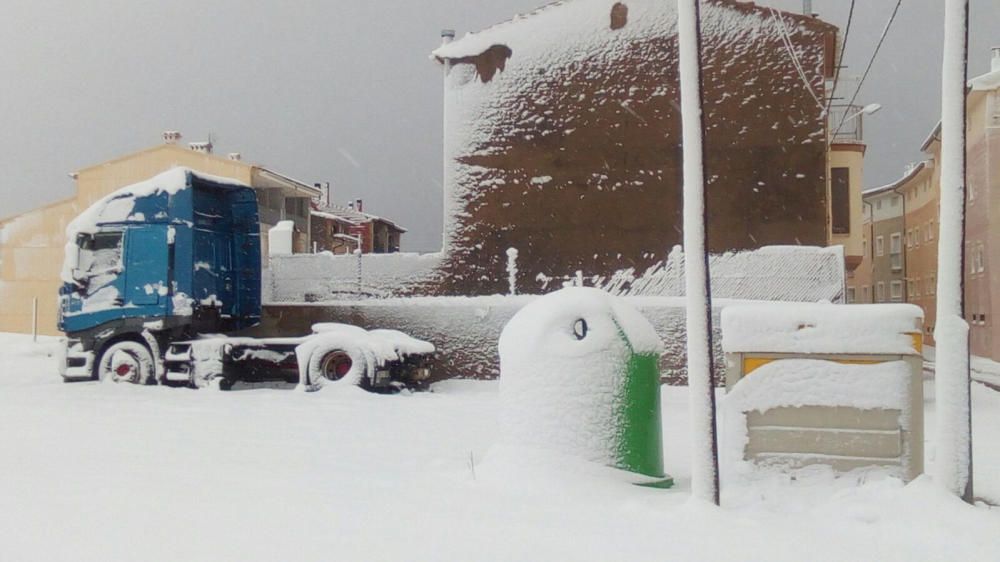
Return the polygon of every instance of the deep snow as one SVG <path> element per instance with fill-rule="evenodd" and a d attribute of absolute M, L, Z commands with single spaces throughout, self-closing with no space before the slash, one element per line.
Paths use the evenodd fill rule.
<path fill-rule="evenodd" d="M 63 384 L 57 376 L 50 342 L 36 347 L 24 336 L 0 336 L 0 560 L 653 560 L 1000 560 L 1000 509 L 962 504 L 922 478 L 906 487 L 894 479 L 859 476 L 834 480 L 818 469 L 793 481 L 782 475 L 763 475 L 752 483 L 723 481 L 722 510 L 690 500 L 687 394 L 685 387 L 663 388 L 666 469 L 679 483 L 668 491 L 641 488 L 599 477 L 568 464 L 548 476 L 509 471 L 486 454 L 496 437 L 497 383 L 465 381 L 438 384 L 434 393 L 392 396 L 370 395 L 349 387 L 328 387 L 313 393 L 262 389 L 230 392 L 92 383 Z M 1000 394 L 976 384 L 973 390 L 976 495 L 1000 503 Z M 933 385 L 927 385 L 928 429 L 933 428 Z"/>

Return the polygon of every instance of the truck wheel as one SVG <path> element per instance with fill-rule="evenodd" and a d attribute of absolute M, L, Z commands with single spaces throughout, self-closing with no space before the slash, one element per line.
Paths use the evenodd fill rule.
<path fill-rule="evenodd" d="M 122 382 L 137 384 L 152 384 L 154 377 L 153 359 L 148 348 L 142 344 L 132 341 L 122 341 L 111 345 L 103 352 L 98 362 L 98 377 L 101 381 Z"/>
<path fill-rule="evenodd" d="M 349 373 L 353 365 L 353 361 L 349 355 L 344 351 L 340 350 L 334 350 L 323 354 L 318 362 L 316 372 L 310 372 L 310 380 L 315 381 L 322 379 L 330 381 L 338 381 Z"/>

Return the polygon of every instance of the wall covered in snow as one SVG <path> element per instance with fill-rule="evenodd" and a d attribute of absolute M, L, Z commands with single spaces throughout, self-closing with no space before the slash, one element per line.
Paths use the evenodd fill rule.
<path fill-rule="evenodd" d="M 433 370 L 433 378 L 496 378 L 499 374 L 497 343 L 504 326 L 519 309 L 537 297 L 533 296 L 486 296 L 482 297 L 431 297 L 382 299 L 330 302 L 318 304 L 265 304 L 263 323 L 256 331 L 259 336 L 308 334 L 313 323 L 340 322 L 357 325 L 367 329 L 388 328 L 402 331 L 411 336 L 433 343 L 437 349 Z M 685 312 L 683 299 L 667 297 L 626 297 L 654 326 L 664 343 L 665 351 L 660 363 L 661 374 L 669 384 L 686 383 L 685 357 Z M 715 300 L 713 315 L 715 364 L 720 371 L 724 363 L 721 352 L 720 311 L 726 306 L 747 301 Z M 716 378 L 718 385 L 724 382 L 721 373 Z"/>
<path fill-rule="evenodd" d="M 382 298 L 439 294 L 441 286 L 438 276 L 443 254 L 364 254 L 361 259 L 360 282 L 357 256 L 320 253 L 271 257 L 269 270 L 265 270 L 264 302 L 297 303 L 356 299 L 359 294 L 368 298 Z M 814 247 L 781 246 L 749 251 L 713 255 L 710 260 L 713 296 L 717 298 L 774 301 L 809 302 L 825 301 L 844 303 L 844 259 L 841 247 L 822 248 Z M 503 269 L 494 272 L 495 278 L 507 280 L 503 293 L 540 294 L 558 290 L 566 283 L 597 287 L 619 296 L 684 296 L 684 254 L 676 246 L 665 261 L 657 262 L 639 275 L 632 266 L 603 276 L 586 270 L 577 275 L 558 277 L 541 272 L 532 278 L 520 278 L 519 253 L 512 248 L 505 252 Z"/>
<path fill-rule="evenodd" d="M 578 270 L 608 277 L 623 267 L 643 271 L 662 259 L 669 248 L 680 241 L 680 131 L 675 4 L 658 0 L 576 0 L 553 3 L 531 13 L 456 40 L 433 52 L 445 69 L 445 257 L 442 263 L 444 294 L 489 294 L 506 292 L 505 249 L 518 249 L 518 286 L 529 284 L 539 275 L 570 276 Z M 830 72 L 836 28 L 815 19 L 730 0 L 708 0 L 703 6 L 705 119 L 710 249 L 721 252 L 778 244 L 824 244 L 826 240 L 826 126 L 821 106 L 825 75 Z"/>
<path fill-rule="evenodd" d="M 264 302 L 287 303 L 317 302 L 357 298 L 359 294 L 364 297 L 385 298 L 430 292 L 430 287 L 442 254 L 393 253 L 389 254 L 363 254 L 359 259 L 357 255 L 336 255 L 326 252 L 316 254 L 296 254 L 284 256 L 272 256 L 262 284 Z"/>

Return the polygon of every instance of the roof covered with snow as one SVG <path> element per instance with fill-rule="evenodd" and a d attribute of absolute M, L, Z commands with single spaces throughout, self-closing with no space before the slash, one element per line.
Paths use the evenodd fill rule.
<path fill-rule="evenodd" d="M 371 222 L 383 222 L 401 232 L 406 232 L 407 229 L 388 219 L 368 213 L 362 212 L 352 208 L 343 207 L 336 205 L 326 205 L 310 211 L 313 216 L 339 221 L 346 222 L 352 225 L 359 225 Z"/>
<path fill-rule="evenodd" d="M 606 27 L 609 9 L 617 0 L 555 0 L 527 13 L 517 14 L 510 19 L 496 24 L 477 32 L 470 32 L 434 50 L 431 55 L 439 60 L 475 56 L 498 44 L 511 46 L 515 43 L 526 41 L 546 41 L 549 34 L 543 31 L 551 26 L 565 28 L 569 26 L 580 26 L 585 29 L 600 29 Z M 772 9 L 765 6 L 758 6 L 752 2 L 742 2 L 735 0 L 708 0 L 705 4 L 713 4 L 744 13 L 758 12 L 762 17 L 769 17 Z M 816 29 L 835 30 L 834 26 L 816 18 L 790 12 L 775 10 L 783 18 L 794 20 L 796 24 L 812 26 Z M 643 10 L 658 9 L 655 1 L 651 7 L 649 0 L 633 0 L 625 4 L 631 9 Z"/>
<path fill-rule="evenodd" d="M 878 187 L 873 188 L 863 191 L 862 195 L 866 197 L 876 195 L 899 188 L 911 180 L 926 168 L 926 162 L 923 161 L 909 168 L 904 175 L 900 178 L 891 183 Z"/>
<path fill-rule="evenodd" d="M 1000 89 L 1000 70 L 995 70 L 971 79 L 968 85 L 969 89 L 973 91 L 987 91 L 989 90 Z"/>

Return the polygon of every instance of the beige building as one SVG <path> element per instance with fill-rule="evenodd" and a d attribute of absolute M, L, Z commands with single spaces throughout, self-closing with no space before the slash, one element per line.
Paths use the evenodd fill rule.
<path fill-rule="evenodd" d="M 866 219 L 865 223 L 867 232 L 861 245 L 866 246 L 867 258 L 861 262 L 867 270 L 862 272 L 855 271 L 853 278 L 849 277 L 847 286 L 849 298 L 852 293 L 856 296 L 853 302 L 868 303 L 905 302 L 904 204 L 903 198 L 897 190 L 902 180 L 893 183 L 865 191 L 863 197 Z M 864 239 L 869 241 L 866 245 Z"/>
<path fill-rule="evenodd" d="M 872 262 L 872 217 L 871 206 L 867 203 L 862 203 L 862 261 L 855 269 L 846 271 L 846 303 L 851 304 L 868 304 L 873 303 Z"/>
<path fill-rule="evenodd" d="M 936 287 L 939 202 L 939 167 L 934 156 L 912 168 L 901 181 L 897 189 L 904 197 L 904 206 L 906 286 L 906 298 L 908 302 L 918 305 L 924 310 L 924 337 L 928 345 L 934 345 L 933 334 L 936 316 Z M 933 141 L 930 146 L 935 146 L 940 143 Z"/>
<path fill-rule="evenodd" d="M 829 119 L 831 139 L 828 152 L 827 197 L 828 204 L 827 231 L 828 245 L 842 245 L 844 249 L 846 271 L 854 271 L 862 262 L 864 254 L 863 247 L 863 208 L 862 191 L 864 183 L 863 168 L 866 145 L 863 140 L 861 122 L 863 117 L 861 108 L 854 106 L 849 106 L 833 111 Z M 854 114 L 848 125 L 848 130 L 835 131 L 843 111 L 849 117 Z"/>
<path fill-rule="evenodd" d="M 192 143 L 187 147 L 179 146 L 180 133 L 166 132 L 163 144 L 79 170 L 75 175 L 77 192 L 74 196 L 16 216 L 0 220 L 0 332 L 31 332 L 34 320 L 33 303 L 37 301 L 37 327 L 40 334 L 57 335 L 57 300 L 67 224 L 81 212 L 100 198 L 120 188 L 149 178 L 176 166 L 188 167 L 203 173 L 231 178 L 257 189 L 262 233 L 262 256 L 267 254 L 267 230 L 281 219 L 295 222 L 295 250 L 305 253 L 310 246 L 309 210 L 311 198 L 320 196 L 320 190 L 260 166 L 244 162 L 235 153 L 223 158 L 214 154 L 210 143 Z"/>
<path fill-rule="evenodd" d="M 974 355 L 1000 360 L 1000 334 L 996 320 L 1000 314 L 1000 282 L 996 281 L 1000 262 L 1000 48 L 994 48 L 991 71 L 969 81 L 967 104 L 967 176 L 965 270 L 965 316 L 970 328 L 970 348 Z M 940 192 L 940 124 L 920 147 L 926 159 L 908 170 L 904 177 L 890 185 L 865 192 L 866 206 L 876 198 L 901 197 L 902 221 L 892 218 L 892 227 L 879 229 L 873 221 L 873 236 L 885 235 L 888 230 L 901 231 L 904 249 L 903 263 L 905 287 L 904 300 L 922 307 L 925 319 L 924 334 L 926 343 L 934 345 L 933 333 L 936 323 L 936 306 Z M 871 267 L 865 261 L 862 266 L 870 271 L 873 284 L 894 282 L 897 278 L 895 272 L 879 266 L 878 257 L 873 255 Z M 858 273 L 854 278 L 859 281 L 865 273 Z"/>

